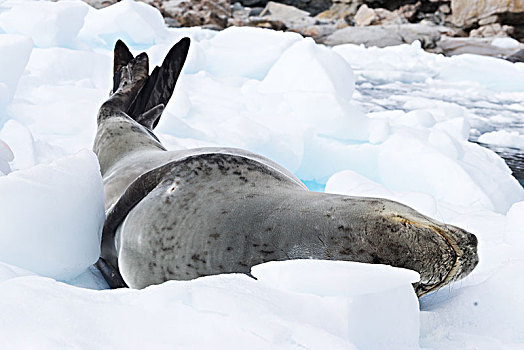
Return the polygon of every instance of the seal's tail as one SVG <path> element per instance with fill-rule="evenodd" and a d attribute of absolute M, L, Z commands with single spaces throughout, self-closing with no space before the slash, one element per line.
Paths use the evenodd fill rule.
<path fill-rule="evenodd" d="M 147 128 L 152 129 L 157 125 L 159 118 L 172 95 L 177 81 L 187 56 L 190 44 L 190 39 L 186 37 L 182 39 L 171 48 L 160 67 L 156 66 L 151 73 L 129 107 L 125 112 L 135 120 Z M 117 91 L 120 85 L 123 69 L 134 60 L 133 56 L 125 44 L 120 40 L 115 44 L 114 57 L 114 68 L 113 91 Z"/>

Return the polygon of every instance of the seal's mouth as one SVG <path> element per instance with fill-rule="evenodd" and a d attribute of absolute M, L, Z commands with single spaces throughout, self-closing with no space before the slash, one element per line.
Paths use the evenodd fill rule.
<path fill-rule="evenodd" d="M 420 282 L 413 284 L 418 297 L 435 291 L 447 284 L 460 279 L 464 277 L 472 271 L 478 263 L 477 246 L 477 240 L 476 236 L 466 231 L 454 226 L 449 225 L 445 225 L 445 229 L 430 222 L 426 223 L 413 220 L 409 220 L 404 217 L 396 216 L 395 219 L 402 223 L 430 230 L 442 238 L 446 244 L 450 249 L 450 256 L 453 260 L 451 267 L 443 279 L 435 283 L 426 284 Z"/>
<path fill-rule="evenodd" d="M 459 248 L 457 244 L 442 230 L 437 227 L 433 226 L 428 226 L 428 228 L 440 235 L 446 242 L 453 251 L 454 262 L 451 268 L 443 280 L 434 284 L 429 284 L 417 283 L 416 290 L 417 296 L 420 297 L 425 294 L 430 293 L 451 282 L 459 279 L 462 277 L 460 273 L 461 268 L 462 252 Z"/>

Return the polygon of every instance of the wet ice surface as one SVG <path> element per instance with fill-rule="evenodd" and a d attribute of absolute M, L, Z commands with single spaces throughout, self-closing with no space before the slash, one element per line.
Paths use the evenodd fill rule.
<path fill-rule="evenodd" d="M 418 82 L 404 82 L 396 80 L 394 76 L 373 79 L 368 70 L 353 67 L 356 78 L 356 92 L 353 97 L 367 113 L 399 110 L 407 112 L 421 108 L 419 104 L 412 104 L 413 99 L 420 99 L 428 109 L 446 104 L 446 108 L 459 109 L 467 116 L 471 127 L 469 140 L 475 142 L 494 151 L 501 156 L 512 170 L 516 178 L 524 185 L 524 147 L 519 147 L 494 143 L 485 143 L 477 141 L 480 135 L 496 131 L 507 131 L 524 135 L 524 92 L 503 92 L 479 88 L 477 83 L 453 82 L 440 80 L 429 72 L 421 77 Z"/>

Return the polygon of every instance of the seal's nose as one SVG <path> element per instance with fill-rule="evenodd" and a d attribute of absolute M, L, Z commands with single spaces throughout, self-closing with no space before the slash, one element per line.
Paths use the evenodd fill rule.
<path fill-rule="evenodd" d="M 474 234 L 467 232 L 469 236 L 469 241 L 467 242 L 471 245 L 476 247 L 478 244 L 478 240 L 476 236 Z"/>
<path fill-rule="evenodd" d="M 478 244 L 478 240 L 476 236 L 473 234 L 461 228 L 454 226 L 450 225 L 446 225 L 449 230 L 455 235 L 457 242 L 462 242 L 460 243 L 470 247 L 474 247 L 476 248 Z"/>

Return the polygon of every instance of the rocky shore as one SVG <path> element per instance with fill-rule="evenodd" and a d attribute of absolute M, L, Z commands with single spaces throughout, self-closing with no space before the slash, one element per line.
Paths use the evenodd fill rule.
<path fill-rule="evenodd" d="M 471 53 L 505 58 L 514 62 L 524 60 L 524 0 L 486 0 L 482 2 L 463 0 L 282 0 L 277 2 L 264 0 L 242 0 L 232 3 L 228 0 L 141 0 L 159 9 L 168 25 L 174 27 L 200 26 L 211 29 L 220 30 L 230 26 L 249 26 L 296 32 L 308 37 L 312 37 L 316 42 L 332 46 L 348 43 L 382 47 L 410 43 L 418 39 L 425 50 L 448 55 Z M 118 1 L 117 0 L 84 0 L 96 8 L 106 7 Z"/>

